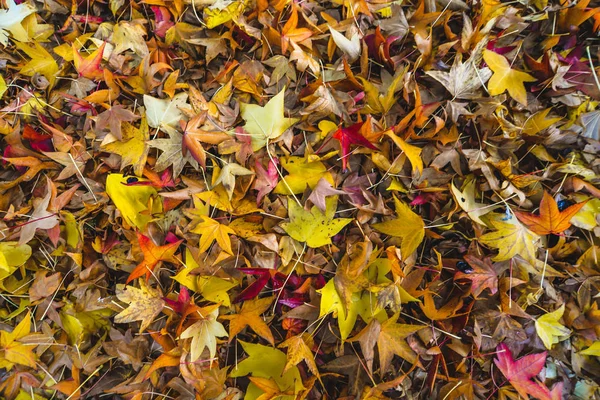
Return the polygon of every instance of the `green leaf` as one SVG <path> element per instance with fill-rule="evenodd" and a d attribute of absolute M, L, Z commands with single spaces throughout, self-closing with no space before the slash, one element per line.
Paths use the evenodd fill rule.
<path fill-rule="evenodd" d="M 253 104 L 247 104 L 241 103 L 240 108 L 242 117 L 246 122 L 244 128 L 251 136 L 252 145 L 253 151 L 257 151 L 264 147 L 269 140 L 275 139 L 282 135 L 285 131 L 300 119 L 294 118 L 286 118 L 284 115 L 284 100 L 285 86 L 277 95 L 270 99 L 268 103 L 263 107 Z"/>
<path fill-rule="evenodd" d="M 322 213 L 317 206 L 313 206 L 309 212 L 299 205 L 292 199 L 288 197 L 288 209 L 290 222 L 284 222 L 279 225 L 294 239 L 301 242 L 305 242 L 310 247 L 317 248 L 331 243 L 331 238 L 335 235 L 345 226 L 353 220 L 349 218 L 333 219 L 336 210 L 337 202 L 337 198 L 333 196 L 326 199 L 326 212 Z"/>
<path fill-rule="evenodd" d="M 283 373 L 287 360 L 286 354 L 279 350 L 274 348 L 258 344 L 249 343 L 239 340 L 239 342 L 244 350 L 249 356 L 238 364 L 229 375 L 233 378 L 250 375 L 254 377 L 271 378 L 277 383 L 282 392 L 290 390 L 297 394 L 304 389 L 298 368 L 294 366 L 284 373 Z M 259 388 L 252 384 L 250 384 L 244 398 L 246 400 L 252 400 L 256 399 L 263 393 Z M 278 399 L 286 399 L 293 400 L 295 396 L 283 396 Z"/>

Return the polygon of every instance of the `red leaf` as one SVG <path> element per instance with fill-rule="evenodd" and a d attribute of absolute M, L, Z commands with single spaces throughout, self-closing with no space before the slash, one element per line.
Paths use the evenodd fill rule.
<path fill-rule="evenodd" d="M 348 161 L 347 158 L 350 152 L 350 147 L 352 144 L 356 145 L 360 145 L 374 150 L 378 149 L 370 142 L 359 132 L 364 123 L 365 122 L 360 122 L 354 124 L 349 127 L 345 128 L 341 127 L 334 133 L 333 137 L 339 141 L 341 145 L 342 151 L 342 162 L 344 171 L 347 170 L 347 165 Z"/>
<path fill-rule="evenodd" d="M 532 379 L 539 374 L 544 367 L 547 354 L 546 352 L 525 356 L 515 361 L 511 352 L 506 344 L 502 343 L 497 348 L 497 359 L 493 361 L 520 395 L 527 399 L 529 395 L 541 400 L 552 400 L 552 395 L 548 388 L 542 384 Z"/>

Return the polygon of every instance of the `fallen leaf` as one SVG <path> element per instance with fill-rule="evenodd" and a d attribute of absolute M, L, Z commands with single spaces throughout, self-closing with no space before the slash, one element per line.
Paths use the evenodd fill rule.
<path fill-rule="evenodd" d="M 571 333 L 571 331 L 559 322 L 563 315 L 565 310 L 564 304 L 554 311 L 545 314 L 536 319 L 535 324 L 536 332 L 548 350 L 551 350 L 553 345 L 567 338 Z"/>
<path fill-rule="evenodd" d="M 116 296 L 121 301 L 128 305 L 125 309 L 115 316 L 115 323 L 126 323 L 134 321 L 141 321 L 140 334 L 153 322 L 155 318 L 163 309 L 165 304 L 163 300 L 160 291 L 149 286 L 141 279 L 139 289 L 133 286 L 127 286 L 121 285 L 117 286 Z"/>
<path fill-rule="evenodd" d="M 274 345 L 274 338 L 269 328 L 260 315 L 264 313 L 270 306 L 275 298 L 271 297 L 265 297 L 267 298 L 249 300 L 245 301 L 241 308 L 240 312 L 237 314 L 221 316 L 221 318 L 230 321 L 229 326 L 229 335 L 230 341 L 247 326 L 249 327 L 261 337 L 266 340 L 272 345 Z"/>
<path fill-rule="evenodd" d="M 544 367 L 546 360 L 546 352 L 525 356 L 517 360 L 514 360 L 511 352 L 507 345 L 503 343 L 497 347 L 497 358 L 493 361 L 500 370 L 521 396 L 527 399 L 529 395 L 541 400 L 549 400 L 552 398 L 550 392 L 547 387 L 532 379 L 538 375 Z"/>
<path fill-rule="evenodd" d="M 533 232 L 539 235 L 558 234 L 562 233 L 571 226 L 570 220 L 586 203 L 585 201 L 573 205 L 561 211 L 559 211 L 556 201 L 548 192 L 544 192 L 540 205 L 539 215 L 516 211 L 515 214 L 519 220 L 529 228 Z"/>
<path fill-rule="evenodd" d="M 174 258 L 174 254 L 182 242 L 182 240 L 161 246 L 157 246 L 150 238 L 140 233 L 137 233 L 138 242 L 141 250 L 144 256 L 144 260 L 133 270 L 127 279 L 126 283 L 128 283 L 135 279 L 145 275 L 146 281 L 151 276 L 158 263 L 162 261 L 176 263 L 178 261 Z"/>
<path fill-rule="evenodd" d="M 505 57 L 495 52 L 488 50 L 484 50 L 483 57 L 485 61 L 494 73 L 488 83 L 488 88 L 490 95 L 494 96 L 499 95 L 508 90 L 511 97 L 523 105 L 527 107 L 527 97 L 524 82 L 533 82 L 537 80 L 527 73 L 513 69 Z"/>
<path fill-rule="evenodd" d="M 295 118 L 286 118 L 284 115 L 284 102 L 285 86 L 277 95 L 270 99 L 264 107 L 258 105 L 241 103 L 240 107 L 241 115 L 246 122 L 244 129 L 251 137 L 253 151 L 257 151 L 264 147 L 270 140 L 274 140 L 281 136 L 284 132 L 299 120 Z"/>
<path fill-rule="evenodd" d="M 395 210 L 397 218 L 379 223 L 373 224 L 373 228 L 384 234 L 401 238 L 401 255 L 403 259 L 406 259 L 414 253 L 423 240 L 425 234 L 424 223 L 421 217 L 413 212 L 410 207 L 394 197 Z"/>
<path fill-rule="evenodd" d="M 534 266 L 535 264 L 537 249 L 536 245 L 540 239 L 539 236 L 529 230 L 515 218 L 511 216 L 506 220 L 503 214 L 492 214 L 492 218 L 490 219 L 490 223 L 495 230 L 485 234 L 480 237 L 481 243 L 498 249 L 499 253 L 492 259 L 495 261 L 501 261 L 508 260 L 516 256 L 520 256 Z"/>
<path fill-rule="evenodd" d="M 201 319 L 193 324 L 183 331 L 179 337 L 182 339 L 192 338 L 190 347 L 191 353 L 191 362 L 195 362 L 199 359 L 205 348 L 209 349 L 209 354 L 211 359 L 215 357 L 217 349 L 217 345 L 216 338 L 221 337 L 226 337 L 227 333 L 221 323 L 216 320 L 219 314 L 218 305 L 206 307 L 198 312 Z M 204 311 L 206 308 L 208 312 Z"/>
<path fill-rule="evenodd" d="M 303 207 L 297 204 L 292 198 L 288 198 L 288 212 L 290 221 L 281 223 L 280 226 L 294 239 L 301 242 L 305 242 L 308 247 L 316 248 L 331 244 L 331 238 L 338 233 L 341 229 L 353 220 L 346 218 L 334 219 L 337 203 L 337 198 L 330 197 L 326 201 L 326 209 L 324 213 L 320 211 L 317 206 L 313 206 L 310 211 L 306 211 Z"/>

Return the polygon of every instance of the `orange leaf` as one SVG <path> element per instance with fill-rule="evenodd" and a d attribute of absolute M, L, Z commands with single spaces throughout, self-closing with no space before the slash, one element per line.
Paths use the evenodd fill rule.
<path fill-rule="evenodd" d="M 274 338 L 269 327 L 260 316 L 263 313 L 267 310 L 273 301 L 274 297 L 250 300 L 244 302 L 239 314 L 228 315 L 221 318 L 230 320 L 229 331 L 229 340 L 231 341 L 233 337 L 243 330 L 247 325 L 251 328 L 260 336 L 267 340 L 272 346 L 274 343 Z"/>
<path fill-rule="evenodd" d="M 560 234 L 571 226 L 570 219 L 585 205 L 586 201 L 573 205 L 560 212 L 557 205 L 553 197 L 546 192 L 544 193 L 540 206 L 539 215 L 522 212 L 515 212 L 516 217 L 533 232 L 540 235 L 555 234 Z"/>
<path fill-rule="evenodd" d="M 73 51 L 75 68 L 77 71 L 80 77 L 84 77 L 93 80 L 103 79 L 104 73 L 100 66 L 101 61 L 106 42 L 104 42 L 99 48 L 87 57 L 85 58 L 79 53 L 74 42 L 73 45 Z"/>
<path fill-rule="evenodd" d="M 137 235 L 140 247 L 144 255 L 144 260 L 133 270 L 128 278 L 126 284 L 137 278 L 146 275 L 147 280 L 156 266 L 161 261 L 176 262 L 173 256 L 182 240 L 162 246 L 156 246 L 150 238 L 138 233 Z"/>

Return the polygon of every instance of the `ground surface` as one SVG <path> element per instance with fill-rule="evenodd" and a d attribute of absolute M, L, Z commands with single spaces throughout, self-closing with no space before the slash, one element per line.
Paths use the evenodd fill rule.
<path fill-rule="evenodd" d="M 587 1 L 448 2 L 205 0 L 92 1 L 88 2 L 5 0 L 0 10 L 0 132 L 2 136 L 0 251 L 0 389 L 2 398 L 253 399 L 437 399 L 598 398 L 600 367 L 599 170 L 600 92 L 598 46 L 600 11 Z"/>

